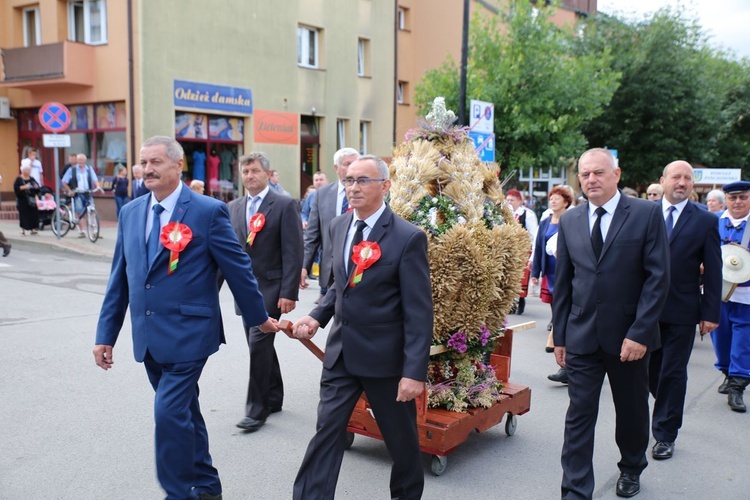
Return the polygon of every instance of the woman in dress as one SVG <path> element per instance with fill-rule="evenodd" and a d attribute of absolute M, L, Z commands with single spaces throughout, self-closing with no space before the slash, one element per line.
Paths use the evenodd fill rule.
<path fill-rule="evenodd" d="M 552 305 L 552 301 L 554 289 L 554 278 L 556 263 L 556 242 L 559 219 L 573 202 L 573 198 L 568 189 L 562 186 L 556 186 L 548 193 L 548 198 L 551 215 L 540 222 L 535 243 L 532 270 L 532 282 L 536 287 L 541 277 L 540 299 L 545 303 Z M 567 374 L 559 373 L 551 376 L 551 380 L 563 382 L 567 381 Z M 551 320 L 547 329 L 551 331 Z M 547 251 L 549 245 L 551 251 Z"/>
<path fill-rule="evenodd" d="M 39 183 L 31 176 L 31 161 L 28 159 L 23 159 L 21 166 L 21 175 L 14 181 L 14 190 L 17 202 L 17 207 L 19 214 L 19 224 L 22 230 L 22 235 L 25 236 L 27 231 L 35 235 L 39 226 L 39 218 L 38 209 L 36 203 L 38 198 L 40 187 Z"/>

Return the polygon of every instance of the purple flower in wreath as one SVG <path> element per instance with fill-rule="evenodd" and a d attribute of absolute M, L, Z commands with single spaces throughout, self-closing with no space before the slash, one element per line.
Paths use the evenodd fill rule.
<path fill-rule="evenodd" d="M 465 332 L 455 332 L 450 338 L 447 344 L 448 347 L 453 349 L 461 353 L 465 353 L 468 349 L 467 344 L 467 338 Z"/>
<path fill-rule="evenodd" d="M 486 346 L 490 339 L 491 334 L 490 330 L 485 326 L 487 325 L 483 325 L 480 329 L 480 331 L 479 340 L 482 346 Z"/>

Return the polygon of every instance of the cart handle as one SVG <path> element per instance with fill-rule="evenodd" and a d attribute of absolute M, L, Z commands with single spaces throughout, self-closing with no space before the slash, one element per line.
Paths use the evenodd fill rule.
<path fill-rule="evenodd" d="M 314 343 L 309 339 L 297 339 L 311 352 L 323 363 L 324 357 L 324 351 L 322 350 Z M 279 331 L 283 331 L 290 339 L 295 339 L 292 333 L 292 322 L 288 320 L 280 320 L 278 324 Z"/>

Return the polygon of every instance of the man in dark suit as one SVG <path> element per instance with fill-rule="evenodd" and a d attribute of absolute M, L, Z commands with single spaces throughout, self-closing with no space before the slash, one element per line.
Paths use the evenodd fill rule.
<path fill-rule="evenodd" d="M 149 380 L 156 392 L 154 414 L 157 476 L 169 499 L 221 499 L 221 483 L 209 453 L 207 431 L 198 400 L 198 381 L 208 357 L 216 351 L 224 340 L 216 273 L 221 270 L 231 288 L 246 324 L 259 325 L 262 331 L 277 332 L 276 321 L 268 317 L 247 255 L 238 243 L 232 228 L 226 205 L 209 197 L 197 195 L 181 182 L 183 151 L 179 143 L 168 137 L 157 137 L 146 140 L 140 152 L 140 160 L 151 195 L 142 197 L 124 206 L 118 224 L 118 233 L 111 273 L 98 324 L 94 352 L 96 364 L 107 371 L 113 365 L 113 349 L 129 306 L 132 323 L 133 347 L 136 361 L 144 363 Z"/>
<path fill-rule="evenodd" d="M 660 332 L 661 348 L 653 351 L 650 360 L 649 376 L 650 391 L 655 399 L 653 410 L 652 431 L 656 442 L 652 450 L 652 456 L 656 459 L 670 459 L 673 455 L 675 443 L 682 421 L 687 382 L 687 368 L 694 342 L 697 324 L 701 335 L 709 333 L 718 327 L 721 308 L 722 262 L 717 220 L 715 215 L 698 207 L 688 199 L 693 187 L 693 170 L 689 163 L 682 161 L 674 161 L 666 166 L 660 181 L 664 194 L 660 201 L 670 246 L 670 283 L 668 297 L 660 318 Z M 703 294 L 701 294 L 701 264 L 705 270 L 703 274 Z"/>
<path fill-rule="evenodd" d="M 417 429 L 415 398 L 423 392 L 433 328 L 432 296 L 427 255 L 427 238 L 423 231 L 394 214 L 383 202 L 390 185 L 388 167 L 381 158 L 363 155 L 352 163 L 344 180 L 353 213 L 337 217 L 330 225 L 333 259 L 334 282 L 318 307 L 294 324 L 294 334 L 299 338 L 310 338 L 333 317 L 333 324 L 327 340 L 321 384 L 316 435 L 311 440 L 294 484 L 293 499 L 333 500 L 345 446 L 346 427 L 355 404 L 364 389 L 393 462 L 390 486 L 391 498 L 416 499 L 421 497 L 424 482 Z"/>
<path fill-rule="evenodd" d="M 669 289 L 668 246 L 660 205 L 624 196 L 617 188 L 621 172 L 609 150 L 596 148 L 583 153 L 578 162 L 578 175 L 588 202 L 571 209 L 560 217 L 555 288 L 553 308 L 555 356 L 559 366 L 567 366 L 570 402 L 566 417 L 562 464 L 562 499 L 591 498 L 594 489 L 593 458 L 595 427 L 601 390 L 605 374 L 609 379 L 616 411 L 616 441 L 622 457 L 618 465 L 621 472 L 616 489 L 617 496 L 631 497 L 640 491 L 639 475 L 648 463 L 645 454 L 649 441 L 648 367 L 650 350 L 658 346 L 659 334 L 658 321 Z"/>
<path fill-rule="evenodd" d="M 143 178 L 143 167 L 140 165 L 134 165 L 132 168 L 133 175 L 132 194 L 132 199 L 135 199 L 146 194 L 150 192 Z"/>
<path fill-rule="evenodd" d="M 320 263 L 320 270 L 318 279 L 321 293 L 317 303 L 322 299 L 333 280 L 332 259 L 332 249 L 329 239 L 328 225 L 335 217 L 344 213 L 348 210 L 349 206 L 343 181 L 347 175 L 348 166 L 359 156 L 357 150 L 350 148 L 343 148 L 334 153 L 334 168 L 338 177 L 338 182 L 327 184 L 316 191 L 308 219 L 308 224 L 304 233 L 304 258 L 300 281 L 300 288 L 304 289 L 308 287 L 307 280 L 319 248 L 321 252 Z"/>
<path fill-rule="evenodd" d="M 303 248 L 301 222 L 297 203 L 292 198 L 280 194 L 269 188 L 270 162 L 266 155 L 258 152 L 242 156 L 239 160 L 240 174 L 247 196 L 231 201 L 228 207 L 233 227 L 239 241 L 251 259 L 254 272 L 269 315 L 275 319 L 294 310 L 299 292 L 299 277 L 302 264 Z M 261 427 L 269 414 L 280 411 L 283 403 L 283 383 L 278 358 L 274 346 L 275 335 L 265 334 L 256 327 L 244 323 L 244 328 L 250 355 L 249 379 L 244 418 L 236 426 L 252 433 Z"/>

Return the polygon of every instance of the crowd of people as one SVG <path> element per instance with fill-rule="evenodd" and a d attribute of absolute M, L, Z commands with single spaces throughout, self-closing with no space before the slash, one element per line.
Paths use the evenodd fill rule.
<path fill-rule="evenodd" d="M 248 433 L 259 431 L 271 415 L 283 410 L 284 384 L 273 338 L 281 316 L 295 309 L 300 289 L 305 289 L 317 258 L 321 293 L 314 309 L 293 323 L 292 335 L 306 341 L 330 323 L 321 380 L 316 428 L 292 486 L 294 499 L 333 499 L 342 461 L 348 417 L 361 394 L 365 391 L 392 460 L 391 498 L 421 499 L 424 484 L 414 399 L 424 391 L 432 332 L 432 299 L 425 232 L 392 213 L 386 202 L 391 180 L 385 161 L 344 147 L 333 156 L 334 183 L 316 173 L 311 191 L 300 203 L 283 193 L 269 157 L 256 151 L 239 158 L 239 173 L 246 195 L 227 204 L 202 194 L 203 186 L 185 186 L 181 180 L 183 156 L 181 145 L 169 137 L 153 137 L 143 143 L 133 190 L 144 188 L 145 194 L 121 207 L 114 260 L 96 334 L 95 363 L 106 371 L 113 366 L 113 350 L 129 307 L 136 361 L 143 362 L 155 393 L 156 474 L 168 498 L 221 499 L 221 483 L 208 448 L 207 431 L 198 400 L 198 381 L 207 360 L 224 340 L 218 294 L 225 280 L 234 295 L 237 315 L 241 315 L 249 351 L 248 387 L 239 427 Z M 693 191 L 692 166 L 680 160 L 664 167 L 658 202 L 632 198 L 617 187 L 621 172 L 609 150 L 592 148 L 578 159 L 578 175 L 585 200 L 580 204 L 569 185 L 550 190 L 549 209 L 538 221 L 518 190 L 508 190 L 506 199 L 519 223 L 530 232 L 530 278 L 552 310 L 549 345 L 560 370 L 549 378 L 568 384 L 569 399 L 562 454 L 562 498 L 591 498 L 594 489 L 593 460 L 595 426 L 604 376 L 609 379 L 616 412 L 616 443 L 622 454 L 615 494 L 626 498 L 638 494 L 650 436 L 656 440 L 650 455 L 657 460 L 671 459 L 682 422 L 689 359 L 696 334 L 712 336 L 718 368 L 727 376 L 720 389 L 732 410 L 744 413 L 743 391 L 750 380 L 750 282 L 742 283 L 722 302 L 722 243 L 748 247 L 750 231 L 744 231 L 750 208 L 750 182 L 730 183 L 712 197 L 728 207 L 719 217 L 688 199 Z M 361 268 L 363 256 L 375 251 L 383 265 Z M 367 279 L 354 280 L 358 269 Z"/>

